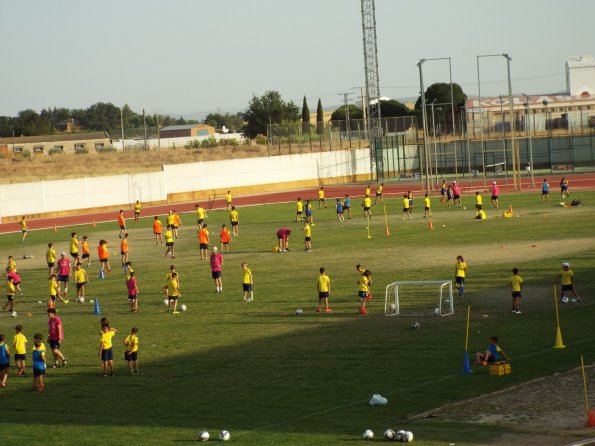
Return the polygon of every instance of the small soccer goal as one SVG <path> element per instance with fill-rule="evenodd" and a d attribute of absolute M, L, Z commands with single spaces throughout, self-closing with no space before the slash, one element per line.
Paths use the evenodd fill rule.
<path fill-rule="evenodd" d="M 454 304 L 452 288 L 452 281 L 441 280 L 439 281 L 399 281 L 391 283 L 386 287 L 385 300 L 385 316 L 446 316 L 454 314 Z"/>

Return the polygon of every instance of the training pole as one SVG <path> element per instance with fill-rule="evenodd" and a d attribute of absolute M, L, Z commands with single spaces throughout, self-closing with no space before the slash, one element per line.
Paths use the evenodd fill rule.
<path fill-rule="evenodd" d="M 367 217 L 367 238 L 370 239 L 371 239 L 370 230 L 370 218 L 368 214 Z"/>
<path fill-rule="evenodd" d="M 588 397 L 587 384 L 585 372 L 583 355 L 580 356 L 581 362 L 581 366 L 583 382 L 584 390 L 585 401 L 587 417 L 589 417 L 590 410 Z"/>
<path fill-rule="evenodd" d="M 554 300 L 555 304 L 556 322 L 557 327 L 556 331 L 556 335 L 555 344 L 553 348 L 560 349 L 562 349 L 566 347 L 563 343 L 563 341 L 560 326 L 559 317 L 559 313 L 557 295 L 557 288 L 555 284 L 554 286 Z"/>
<path fill-rule="evenodd" d="M 388 237 L 390 236 L 389 228 L 388 223 L 386 207 L 383 201 L 383 206 L 385 221 L 385 236 Z"/>
<path fill-rule="evenodd" d="M 465 348 L 464 357 L 464 363 L 463 374 L 468 374 L 472 373 L 472 372 L 469 361 L 468 350 L 469 331 L 470 321 L 470 305 L 468 305 L 467 319 L 466 326 Z"/>

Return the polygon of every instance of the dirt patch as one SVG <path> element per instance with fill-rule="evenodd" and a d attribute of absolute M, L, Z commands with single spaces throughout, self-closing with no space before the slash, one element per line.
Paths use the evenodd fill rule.
<path fill-rule="evenodd" d="M 583 439 L 595 437 L 595 429 L 586 428 L 587 415 L 586 417 L 581 370 L 577 369 L 530 381 L 502 390 L 445 406 L 417 416 L 415 418 L 436 416 L 441 420 L 452 420 L 489 425 L 510 426 L 511 432 L 486 444 L 495 445 L 561 445 L 573 443 Z M 595 382 L 595 365 L 590 365 L 585 368 L 588 383 Z M 496 377 L 486 377 L 486 379 L 499 379 Z"/>

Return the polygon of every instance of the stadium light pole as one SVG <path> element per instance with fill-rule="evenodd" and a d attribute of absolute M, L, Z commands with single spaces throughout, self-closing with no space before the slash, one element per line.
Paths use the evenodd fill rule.
<path fill-rule="evenodd" d="M 526 132 L 528 140 L 529 154 L 530 159 L 529 159 L 531 179 L 531 188 L 535 187 L 534 178 L 533 154 L 532 141 L 530 124 L 529 105 L 530 97 L 523 93 L 522 94 L 526 99 L 525 105 L 526 119 L 525 125 L 526 127 Z"/>
<path fill-rule="evenodd" d="M 437 99 L 438 98 L 434 98 L 430 105 L 431 107 L 432 118 L 433 134 L 434 151 L 435 171 L 435 179 L 437 185 L 438 179 L 438 171 L 437 154 L 436 135 L 435 122 L 434 105 Z"/>
<path fill-rule="evenodd" d="M 122 146 L 122 151 L 125 151 L 124 131 L 123 110 L 123 107 L 120 107 L 121 126 L 121 130 Z"/>
<path fill-rule="evenodd" d="M 419 74 L 420 78 L 420 90 L 422 105 L 422 122 L 423 126 L 424 146 L 424 158 L 426 182 L 426 191 L 429 195 L 430 193 L 429 175 L 428 168 L 428 140 L 427 123 L 426 102 L 424 85 L 423 76 L 423 64 L 427 59 L 421 59 L 418 63 Z M 423 173 L 422 169 L 419 170 Z M 420 159 L 421 162 L 421 156 Z"/>

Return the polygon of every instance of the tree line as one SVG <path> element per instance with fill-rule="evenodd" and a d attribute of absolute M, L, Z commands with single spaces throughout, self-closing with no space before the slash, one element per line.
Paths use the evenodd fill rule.
<path fill-rule="evenodd" d="M 55 123 L 68 118 L 75 118 L 86 130 L 105 131 L 117 138 L 121 131 L 121 123 L 120 108 L 110 103 L 97 102 L 86 109 L 47 108 L 38 113 L 32 109 L 23 110 L 15 117 L 0 116 L 0 136 L 30 136 L 56 133 Z M 203 122 L 218 129 L 226 128 L 232 132 L 241 132 L 247 137 L 252 139 L 259 135 L 266 135 L 268 125 L 301 122 L 305 127 L 310 128 L 310 110 L 305 95 L 301 109 L 292 101 L 285 101 L 278 91 L 268 91 L 260 96 L 253 95 L 245 112 L 231 114 L 211 113 L 207 115 Z M 426 102 L 435 104 L 434 114 L 437 122 L 444 122 L 446 127 L 456 126 L 459 119 L 459 111 L 465 105 L 466 96 L 458 84 L 453 84 L 453 93 L 455 116 L 452 115 L 450 92 L 450 83 L 435 83 L 426 90 Z M 150 129 L 150 135 L 156 134 L 157 127 L 200 123 L 196 120 L 187 120 L 182 117 L 176 118 L 166 115 L 145 115 L 143 124 L 143 115 L 132 110 L 128 105 L 123 105 L 122 112 L 126 137 L 143 136 L 145 126 Z M 411 110 L 404 104 L 395 100 L 380 101 L 381 117 L 418 116 L 418 126 L 421 126 L 421 96 L 415 104 L 415 109 Z M 363 110 L 357 105 L 351 104 L 337 108 L 330 118 L 334 121 L 345 120 L 347 110 L 351 119 L 363 119 Z M 318 98 L 315 128 L 317 132 L 324 119 L 322 101 Z"/>

